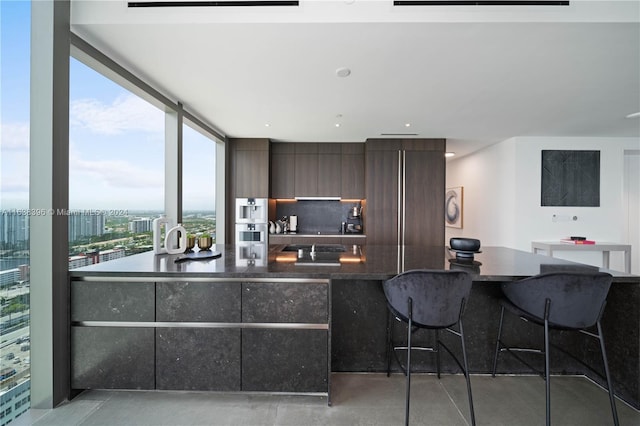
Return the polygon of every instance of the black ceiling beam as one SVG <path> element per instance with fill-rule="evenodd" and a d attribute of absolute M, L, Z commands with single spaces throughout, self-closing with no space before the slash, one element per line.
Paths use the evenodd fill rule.
<path fill-rule="evenodd" d="M 418 0 L 394 0 L 394 6 L 568 6 L 570 2 L 568 1 L 543 1 L 525 0 L 521 1 L 513 0 L 505 0 L 503 1 L 495 0 Z"/>
<path fill-rule="evenodd" d="M 128 2 L 128 7 L 137 8 L 179 7 L 249 7 L 258 6 L 262 7 L 279 6 L 299 6 L 299 0 L 245 0 L 246 1 L 238 0 L 237 1 L 231 0 L 229 1 L 140 1 Z"/>

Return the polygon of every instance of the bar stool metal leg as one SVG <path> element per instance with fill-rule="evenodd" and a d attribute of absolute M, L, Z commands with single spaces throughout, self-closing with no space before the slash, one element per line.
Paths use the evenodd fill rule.
<path fill-rule="evenodd" d="M 459 320 L 458 325 L 459 325 L 460 335 L 462 347 L 464 368 L 464 373 L 466 380 L 468 397 L 470 409 L 470 417 L 472 426 L 475 426 L 475 418 L 473 402 L 471 387 L 470 378 L 466 348 L 463 326 L 461 320 Z"/>
<path fill-rule="evenodd" d="M 610 402 L 614 424 L 615 426 L 619 426 L 619 421 L 615 402 L 615 398 L 611 379 L 608 364 L 605 348 L 604 339 L 601 326 L 600 320 L 597 321 L 598 338 L 600 345 L 603 361 L 604 363 L 605 373 L 609 395 Z"/>
<path fill-rule="evenodd" d="M 500 319 L 498 333 L 496 341 L 496 346 L 494 358 L 493 362 L 492 377 L 496 378 L 495 377 L 497 366 L 497 362 L 499 354 L 501 347 L 501 336 L 503 324 L 504 316 L 504 310 L 506 309 L 502 305 L 501 310 Z"/>
<path fill-rule="evenodd" d="M 545 376 L 546 398 L 546 425 L 550 426 L 551 422 L 550 417 L 550 370 L 549 347 L 549 327 L 548 320 L 545 315 L 544 327 L 545 363 Z"/>
<path fill-rule="evenodd" d="M 406 384 L 405 423 L 405 426 L 409 426 L 410 399 L 411 373 L 411 346 L 412 324 L 412 298 L 408 298 L 408 313 L 407 342 L 407 358 L 406 377 L 407 375 Z"/>

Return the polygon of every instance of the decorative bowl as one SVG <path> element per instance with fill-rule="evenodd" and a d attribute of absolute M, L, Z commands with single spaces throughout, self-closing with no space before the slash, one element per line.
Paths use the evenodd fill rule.
<path fill-rule="evenodd" d="M 480 240 L 476 239 L 470 238 L 455 237 L 450 239 L 450 247 L 452 250 L 466 252 L 478 252 L 481 245 Z"/>

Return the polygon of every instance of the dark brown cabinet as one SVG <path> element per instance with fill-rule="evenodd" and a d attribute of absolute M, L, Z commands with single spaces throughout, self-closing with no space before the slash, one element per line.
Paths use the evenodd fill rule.
<path fill-rule="evenodd" d="M 292 143 L 271 143 L 271 158 L 270 171 L 271 179 L 270 183 L 271 189 L 271 198 L 290 199 L 295 197 L 295 172 L 294 168 L 295 160 L 295 145 Z"/>
<path fill-rule="evenodd" d="M 226 221 L 225 225 L 227 243 L 235 243 L 235 198 L 269 198 L 269 139 L 264 138 L 228 139 L 226 180 L 227 184 L 226 203 Z"/>
<path fill-rule="evenodd" d="M 233 182 L 235 187 L 234 198 L 245 197 L 265 198 L 269 196 L 269 143 L 268 139 L 230 139 L 230 145 L 232 156 L 232 162 L 231 166 L 233 175 Z"/>
<path fill-rule="evenodd" d="M 346 143 L 341 145 L 341 188 L 340 192 L 343 199 L 365 199 L 365 144 L 361 143 Z"/>
<path fill-rule="evenodd" d="M 373 139 L 366 142 L 366 217 L 367 240 L 369 244 L 435 245 L 442 245 L 444 241 L 445 139 Z"/>
<path fill-rule="evenodd" d="M 341 173 L 342 169 L 341 158 L 341 144 L 333 143 L 327 143 L 323 144 L 319 144 L 318 155 L 317 195 L 322 197 L 333 196 L 341 196 Z"/>
<path fill-rule="evenodd" d="M 318 144 L 314 143 L 297 143 L 295 149 L 294 163 L 295 177 L 295 184 L 294 188 L 295 196 L 318 196 L 318 173 L 319 169 L 318 156 Z"/>
<path fill-rule="evenodd" d="M 336 143 L 272 143 L 271 148 L 271 198 L 317 197 L 340 197 L 350 199 L 364 199 L 364 144 L 352 143 L 348 144 Z"/>

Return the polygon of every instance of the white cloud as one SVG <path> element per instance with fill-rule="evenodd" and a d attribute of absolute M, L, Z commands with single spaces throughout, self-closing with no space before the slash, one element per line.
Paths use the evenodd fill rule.
<path fill-rule="evenodd" d="M 70 107 L 70 118 L 71 126 L 75 126 L 87 128 L 96 133 L 110 135 L 119 134 L 129 131 L 143 131 L 155 133 L 164 132 L 164 113 L 142 99 L 132 94 L 126 94 L 117 97 L 111 105 L 107 105 L 96 99 L 82 99 L 72 101 Z"/>
<path fill-rule="evenodd" d="M 97 179 L 103 183 L 108 187 L 117 188 L 162 188 L 164 185 L 164 176 L 162 171 L 144 169 L 138 165 L 122 160 L 101 160 L 99 161 L 82 159 L 72 148 L 70 159 L 70 169 L 71 173 L 93 178 Z"/>
<path fill-rule="evenodd" d="M 0 147 L 3 151 L 7 150 L 18 151 L 29 151 L 29 138 L 30 132 L 29 123 L 24 123 L 18 122 L 16 123 L 0 123 Z"/>
<path fill-rule="evenodd" d="M 28 175 L 26 176 L 2 176 L 2 180 L 0 188 L 3 193 L 18 192 L 26 192 L 28 195 L 29 185 Z"/>

